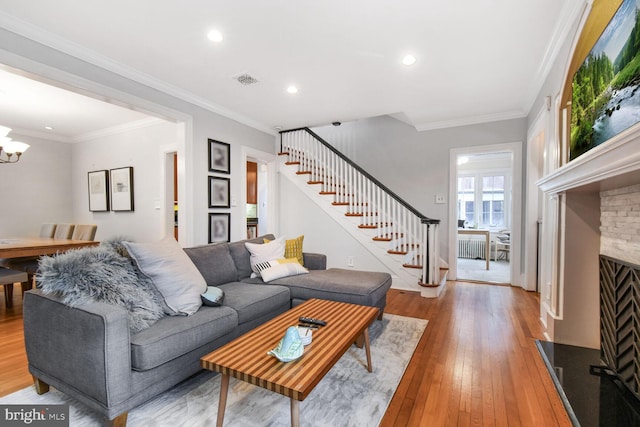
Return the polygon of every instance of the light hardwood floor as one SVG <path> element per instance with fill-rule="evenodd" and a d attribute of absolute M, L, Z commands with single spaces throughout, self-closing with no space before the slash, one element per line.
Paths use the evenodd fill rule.
<path fill-rule="evenodd" d="M 428 326 L 382 421 L 381 426 L 572 426 L 535 346 L 534 340 L 542 338 L 539 320 L 539 302 L 537 294 L 510 287 L 459 282 L 449 282 L 445 292 L 439 299 L 425 299 L 414 293 L 390 290 L 386 312 L 401 315 L 429 319 Z M 19 287 L 14 294 L 14 307 L 8 310 L 2 304 L 0 311 L 0 397 L 31 385 L 31 377 L 27 370 L 22 331 L 22 308 Z"/>

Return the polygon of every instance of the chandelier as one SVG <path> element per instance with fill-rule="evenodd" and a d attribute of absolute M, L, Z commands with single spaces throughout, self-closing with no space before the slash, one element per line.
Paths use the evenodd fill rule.
<path fill-rule="evenodd" d="M 12 131 L 10 127 L 0 126 L 0 164 L 9 163 L 16 163 L 20 158 L 20 157 L 30 146 L 26 143 L 15 141 L 5 135 Z"/>

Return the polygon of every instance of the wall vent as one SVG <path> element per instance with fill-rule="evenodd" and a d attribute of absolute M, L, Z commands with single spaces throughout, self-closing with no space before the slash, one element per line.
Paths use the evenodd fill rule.
<path fill-rule="evenodd" d="M 259 82 L 257 79 L 250 75 L 246 73 L 242 73 L 244 74 L 239 75 L 233 78 L 243 85 L 250 85 L 255 84 Z"/>

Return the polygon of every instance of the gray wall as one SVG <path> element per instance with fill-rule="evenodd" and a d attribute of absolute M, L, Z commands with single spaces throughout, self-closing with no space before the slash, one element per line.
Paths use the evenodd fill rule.
<path fill-rule="evenodd" d="M 73 212 L 71 186 L 72 181 L 71 164 L 71 145 L 63 143 L 25 136 L 13 132 L 8 135 L 13 139 L 22 141 L 31 145 L 18 163 L 0 165 L 0 200 L 2 200 L 2 211 L 0 223 L 0 237 L 21 236 L 38 236 L 40 223 L 51 222 L 56 223 L 73 222 Z"/>

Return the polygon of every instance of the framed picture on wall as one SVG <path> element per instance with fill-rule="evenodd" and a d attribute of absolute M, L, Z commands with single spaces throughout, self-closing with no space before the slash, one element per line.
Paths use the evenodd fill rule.
<path fill-rule="evenodd" d="M 209 213 L 209 243 L 226 242 L 230 242 L 230 213 Z"/>
<path fill-rule="evenodd" d="M 230 144 L 218 141 L 212 139 L 208 139 L 209 171 L 230 174 Z"/>
<path fill-rule="evenodd" d="M 100 170 L 96 171 L 88 172 L 88 184 L 89 206 L 89 210 L 92 212 L 103 212 L 109 210 L 109 170 Z"/>
<path fill-rule="evenodd" d="M 122 167 L 124 168 L 110 169 L 111 179 L 111 211 L 134 211 L 134 199 L 133 176 L 133 167 Z"/>
<path fill-rule="evenodd" d="M 209 188 L 208 192 L 209 208 L 230 208 L 230 178 L 209 176 Z"/>
<path fill-rule="evenodd" d="M 574 74 L 571 86 L 572 93 L 570 130 L 569 161 L 574 159 L 597 146 L 605 142 L 638 123 L 640 119 L 637 113 L 640 100 L 640 91 L 637 90 L 640 79 L 640 69 L 639 64 L 640 46 L 637 42 L 640 36 L 640 27 L 637 0 L 623 0 L 621 5 L 604 30 L 581 65 Z"/>

